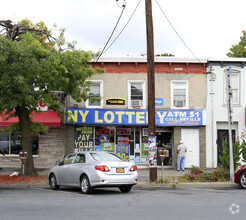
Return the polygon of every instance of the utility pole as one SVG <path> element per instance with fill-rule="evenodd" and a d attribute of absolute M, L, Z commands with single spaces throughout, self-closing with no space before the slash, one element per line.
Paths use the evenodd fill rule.
<path fill-rule="evenodd" d="M 156 141 L 155 120 L 155 83 L 154 62 L 154 48 L 153 31 L 152 10 L 152 4 L 151 0 L 145 0 L 146 14 L 146 22 L 147 44 L 147 65 L 148 87 L 148 130 L 149 152 L 149 180 L 153 182 L 157 180 L 157 152 Z"/>
<path fill-rule="evenodd" d="M 233 155 L 232 138 L 232 105 L 231 100 L 232 96 L 231 81 L 231 75 L 232 71 L 230 66 L 229 69 L 227 72 L 227 101 L 228 115 L 228 119 L 229 137 L 229 148 L 230 166 L 230 179 L 233 183 L 234 181 L 234 160 Z"/>

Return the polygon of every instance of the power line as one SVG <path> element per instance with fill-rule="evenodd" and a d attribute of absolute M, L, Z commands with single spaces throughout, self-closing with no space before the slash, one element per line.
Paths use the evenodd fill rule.
<path fill-rule="evenodd" d="M 107 46 L 115 31 L 121 18 L 126 7 L 122 7 L 122 10 L 120 15 L 112 32 L 105 45 L 102 51 L 99 55 L 96 60 L 97 63 L 100 57 L 101 57 L 104 52 L 104 50 L 105 50 Z"/>
<path fill-rule="evenodd" d="M 198 62 L 202 63 L 201 62 L 198 58 L 188 46 L 176 30 L 175 27 L 174 27 L 169 19 L 162 8 L 157 0 L 155 0 L 160 9 L 168 22 L 176 34 L 180 39 L 182 42 L 191 53 L 198 61 Z"/>
<path fill-rule="evenodd" d="M 104 53 L 110 48 L 119 37 L 125 29 L 129 23 L 136 11 L 142 0 L 140 0 L 134 10 L 132 14 L 128 20 L 126 24 L 122 29 L 117 36 L 112 42 L 105 50 Z"/>

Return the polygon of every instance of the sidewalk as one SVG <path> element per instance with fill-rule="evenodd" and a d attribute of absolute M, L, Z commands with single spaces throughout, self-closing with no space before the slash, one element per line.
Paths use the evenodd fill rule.
<path fill-rule="evenodd" d="M 239 185 L 231 182 L 200 182 L 182 183 L 178 183 L 178 176 L 184 175 L 187 171 L 181 172 L 183 171 L 177 171 L 172 168 L 166 169 L 164 171 L 164 180 L 169 177 L 173 177 L 174 182 L 165 183 L 161 184 L 155 184 L 149 183 L 149 168 L 139 168 L 138 171 L 139 176 L 138 180 L 138 184 L 134 186 L 134 188 L 143 189 L 148 189 L 171 188 L 235 188 L 233 189 L 239 188 Z M 25 182 L 23 182 L 21 176 L 15 177 L 8 177 L 12 174 L 19 171 L 19 168 L 3 168 L 0 172 L 0 188 L 32 188 L 30 187 L 37 188 L 48 188 L 49 186 L 47 182 L 47 178 L 46 177 L 49 171 L 49 169 L 37 170 L 40 178 L 34 181 L 28 179 L 28 177 L 25 177 Z M 10 179 L 15 179 L 18 181 L 12 181 L 7 183 L 1 179 L 1 176 Z M 158 179 L 162 178 L 162 173 L 161 168 L 157 168 L 157 175 Z"/>

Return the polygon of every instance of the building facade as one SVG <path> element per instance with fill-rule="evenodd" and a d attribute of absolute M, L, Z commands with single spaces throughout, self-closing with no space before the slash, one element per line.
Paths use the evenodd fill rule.
<path fill-rule="evenodd" d="M 146 58 L 138 58 L 112 59 L 108 58 L 106 59 L 101 59 L 96 63 L 91 63 L 95 67 L 104 68 L 105 72 L 90 79 L 91 83 L 90 92 L 90 98 L 85 102 L 77 103 L 69 97 L 67 101 L 67 109 L 68 117 L 66 122 L 67 126 L 66 154 L 74 151 L 98 150 L 109 151 L 117 153 L 129 160 L 131 160 L 140 165 L 148 165 L 148 108 L 147 97 L 148 93 L 147 86 L 147 65 Z M 176 149 L 181 138 L 188 147 L 186 161 L 186 167 L 190 167 L 194 165 L 202 167 L 206 167 L 206 74 L 206 61 L 199 62 L 195 60 L 185 60 L 167 57 L 155 58 L 155 85 L 156 127 L 157 149 L 163 149 L 167 150 L 167 156 L 164 162 L 164 166 L 176 167 Z M 162 165 L 158 155 L 158 165 Z M 97 97 L 101 97 L 100 101 Z"/>
<path fill-rule="evenodd" d="M 227 83 L 228 79 L 227 75 L 230 67 L 231 71 L 231 79 L 230 79 L 232 91 L 232 120 L 233 122 L 232 127 L 232 131 L 233 139 L 240 137 L 241 132 L 245 132 L 245 113 L 246 101 L 244 97 L 246 96 L 246 91 L 244 88 L 244 84 L 246 81 L 246 70 L 245 66 L 246 58 L 227 58 L 225 59 L 208 59 L 207 66 L 207 88 L 208 92 L 207 99 L 207 125 L 206 129 L 207 137 L 206 144 L 207 142 L 207 162 L 206 166 L 209 168 L 213 168 L 217 167 L 220 162 L 219 155 L 223 154 L 222 153 L 222 141 L 227 141 L 229 144 L 228 116 L 227 93 Z"/>

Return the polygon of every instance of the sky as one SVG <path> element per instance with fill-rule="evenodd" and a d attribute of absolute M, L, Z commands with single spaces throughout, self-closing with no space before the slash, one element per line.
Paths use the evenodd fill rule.
<path fill-rule="evenodd" d="M 154 54 L 171 53 L 176 57 L 189 58 L 224 58 L 229 51 L 231 45 L 238 44 L 242 35 L 242 31 L 246 29 L 246 15 L 245 11 L 246 5 L 246 0 L 152 0 L 153 27 L 154 29 Z M 58 28 L 66 28 L 65 36 L 67 41 L 77 41 L 76 49 L 91 50 L 95 52 L 102 51 L 114 29 L 122 11 L 123 0 L 18 0 L 1 1 L 1 9 L 0 20 L 11 20 L 15 23 L 23 19 L 28 18 L 34 23 L 42 21 L 52 30 L 55 36 Z M 118 38 L 101 57 L 134 57 L 146 55 L 147 51 L 146 40 L 145 0 L 125 0 L 126 6 L 120 20 L 108 45 L 110 45 L 127 23 L 131 16 L 133 17 Z M 56 23 L 57 29 L 52 26 Z"/>

